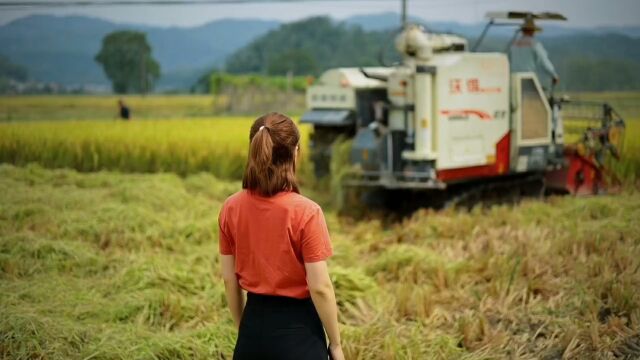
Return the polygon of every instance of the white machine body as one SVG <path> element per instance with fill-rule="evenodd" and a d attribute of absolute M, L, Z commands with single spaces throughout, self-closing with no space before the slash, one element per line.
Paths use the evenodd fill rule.
<path fill-rule="evenodd" d="M 308 90 L 307 101 L 310 110 L 303 118 L 311 119 L 314 113 L 328 114 L 339 110 L 354 111 L 356 117 L 353 121 L 355 132 L 352 160 L 380 179 L 385 187 L 393 187 L 403 182 L 412 187 L 424 183 L 426 187 L 480 178 L 532 171 L 544 170 L 557 142 L 552 137 L 552 113 L 545 95 L 534 73 L 511 73 L 507 55 L 502 53 L 472 53 L 466 51 L 466 42 L 455 36 L 422 33 L 414 27 L 409 27 L 396 39 L 396 46 L 405 56 L 403 64 L 395 67 L 362 69 L 350 68 L 329 70 Z M 332 127 L 342 123 L 339 119 L 341 115 L 333 113 Z M 385 107 L 384 117 L 378 108 L 382 101 Z"/>

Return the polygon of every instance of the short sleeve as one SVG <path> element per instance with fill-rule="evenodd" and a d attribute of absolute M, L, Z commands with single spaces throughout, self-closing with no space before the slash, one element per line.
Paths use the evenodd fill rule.
<path fill-rule="evenodd" d="M 226 209 L 223 205 L 218 218 L 219 236 L 219 250 L 220 254 L 225 255 L 234 255 L 233 246 L 233 240 L 229 233 L 226 220 Z"/>
<path fill-rule="evenodd" d="M 301 230 L 301 249 L 303 261 L 307 263 L 325 260 L 333 254 L 328 230 L 323 213 L 320 207 L 316 205 L 316 207 L 311 211 L 311 215 L 305 221 Z"/>

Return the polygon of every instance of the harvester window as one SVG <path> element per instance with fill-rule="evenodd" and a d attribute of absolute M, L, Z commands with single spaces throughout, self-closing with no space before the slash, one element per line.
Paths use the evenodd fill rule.
<path fill-rule="evenodd" d="M 521 81 L 521 89 L 522 97 L 521 101 L 522 111 L 522 125 L 521 136 L 522 140 L 530 140 L 544 138 L 548 137 L 548 116 L 547 109 L 544 103 L 546 100 L 543 95 L 538 90 L 533 79 L 524 77 Z"/>
<path fill-rule="evenodd" d="M 386 89 L 369 89 L 365 90 L 361 90 L 356 93 L 357 105 L 357 112 L 359 116 L 358 126 L 361 127 L 367 126 L 371 123 L 377 120 L 375 115 L 374 104 L 379 101 L 386 102 L 386 95 L 387 97 Z M 382 118 L 386 119 L 386 111 Z"/>

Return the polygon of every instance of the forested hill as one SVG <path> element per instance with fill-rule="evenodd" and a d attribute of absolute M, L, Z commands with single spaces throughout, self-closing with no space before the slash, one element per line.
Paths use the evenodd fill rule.
<path fill-rule="evenodd" d="M 556 65 L 557 70 L 570 90 L 640 90 L 640 38 L 632 38 L 622 35 L 610 34 L 608 35 L 578 35 L 566 37 L 543 39 L 552 60 Z"/>
<path fill-rule="evenodd" d="M 316 17 L 301 21 L 285 24 L 265 34 L 231 55 L 226 62 L 226 70 L 235 73 L 244 73 L 283 74 L 290 70 L 297 74 L 317 74 L 331 67 L 377 65 L 381 49 L 385 49 L 385 59 L 394 60 L 393 34 L 388 30 L 366 31 L 359 26 L 334 21 L 326 17 Z M 561 90 L 640 90 L 640 38 L 617 34 L 603 34 L 574 32 L 564 35 L 540 36 L 562 80 Z M 504 51 L 510 38 L 501 34 L 487 39 L 481 51 Z M 470 45 L 475 42 L 475 38 L 469 38 Z"/>
<path fill-rule="evenodd" d="M 328 68 L 348 66 L 365 66 L 378 64 L 378 54 L 382 46 L 387 42 L 393 40 L 389 31 L 364 31 L 361 27 L 333 21 L 327 17 L 314 17 L 305 20 L 281 25 L 278 29 L 269 32 L 238 51 L 228 58 L 226 64 L 226 70 L 233 73 L 244 73 L 248 72 L 283 75 L 290 70 L 297 74 L 316 74 Z"/>

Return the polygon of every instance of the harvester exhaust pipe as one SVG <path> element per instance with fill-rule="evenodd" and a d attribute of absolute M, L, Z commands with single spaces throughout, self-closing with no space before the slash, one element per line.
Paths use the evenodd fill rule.
<path fill-rule="evenodd" d="M 415 97 L 420 100 L 415 101 L 414 123 L 415 149 L 412 157 L 416 159 L 429 159 L 433 157 L 432 150 L 432 135 L 431 133 L 433 125 L 432 110 L 432 92 L 434 70 L 432 67 L 418 65 L 416 70 L 415 81 Z"/>

